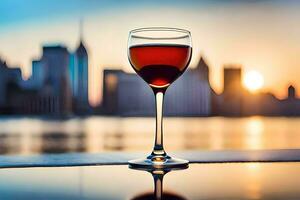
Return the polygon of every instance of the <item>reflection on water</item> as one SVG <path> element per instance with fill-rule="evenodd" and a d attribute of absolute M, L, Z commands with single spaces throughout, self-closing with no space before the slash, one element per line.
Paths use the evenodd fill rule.
<path fill-rule="evenodd" d="M 82 152 L 125 151 L 150 151 L 153 144 L 155 125 L 153 118 L 116 118 L 91 117 L 82 119 L 76 118 L 60 121 L 25 118 L 15 119 L 0 118 L 0 154 L 22 154 L 45 153 Z M 167 151 L 182 150 L 202 150 L 245 149 L 267 149 L 300 148 L 300 118 L 276 118 L 260 117 L 236 118 L 210 117 L 212 118 L 165 118 L 165 145 Z"/>
<path fill-rule="evenodd" d="M 4 133 L 0 135 L 0 154 L 4 154 L 15 153 L 20 152 L 21 143 L 20 142 L 20 135 L 16 134 L 8 134 Z"/>
<path fill-rule="evenodd" d="M 40 136 L 41 141 L 41 145 L 40 152 L 45 153 L 55 153 L 74 152 L 82 152 L 86 151 L 85 136 L 87 136 L 83 133 L 70 134 L 58 132 L 52 132 L 48 133 L 45 133 Z"/>

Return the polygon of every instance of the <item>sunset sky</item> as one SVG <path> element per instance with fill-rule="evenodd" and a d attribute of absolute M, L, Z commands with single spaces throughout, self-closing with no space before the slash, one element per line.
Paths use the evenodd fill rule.
<path fill-rule="evenodd" d="M 94 104 L 101 100 L 101 77 L 103 68 L 121 68 L 127 71 L 133 72 L 127 60 L 127 42 L 128 32 L 135 28 L 153 26 L 163 26 L 183 28 L 191 31 L 194 51 L 191 67 L 195 66 L 200 56 L 204 56 L 210 67 L 210 81 L 214 89 L 218 92 L 222 92 L 222 70 L 224 65 L 231 64 L 242 64 L 245 73 L 253 70 L 261 74 L 264 79 L 263 91 L 272 91 L 279 98 L 285 97 L 288 85 L 293 83 L 300 91 L 300 1 L 294 0 L 279 1 L 273 0 L 206 0 L 200 1 L 192 0 L 182 1 L 178 0 L 152 1 L 130 1 L 62 0 L 1 0 L 0 9 L 0 57 L 6 59 L 10 65 L 21 67 L 25 78 L 31 74 L 31 60 L 41 56 L 41 44 L 62 43 L 66 45 L 70 51 L 74 51 L 79 41 L 79 22 L 82 17 L 84 21 L 84 29 L 83 33 L 84 41 L 88 49 L 90 58 L 90 100 Z"/>

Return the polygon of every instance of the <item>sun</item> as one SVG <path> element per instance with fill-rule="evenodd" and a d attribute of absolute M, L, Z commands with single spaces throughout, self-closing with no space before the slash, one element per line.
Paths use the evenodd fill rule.
<path fill-rule="evenodd" d="M 262 88 L 263 84 L 264 84 L 264 80 L 262 74 L 256 71 L 248 71 L 250 72 L 246 72 L 243 78 L 243 83 L 246 89 L 247 89 L 252 92 L 255 92 Z"/>

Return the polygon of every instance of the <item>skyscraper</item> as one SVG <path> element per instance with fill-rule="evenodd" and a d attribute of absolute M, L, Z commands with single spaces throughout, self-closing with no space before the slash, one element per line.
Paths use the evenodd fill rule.
<path fill-rule="evenodd" d="M 71 93 L 70 89 L 68 68 L 69 66 L 69 53 L 66 47 L 59 45 L 51 45 L 43 47 L 43 54 L 41 60 L 41 64 L 45 71 L 45 81 L 43 85 L 43 90 L 41 91 L 41 95 L 48 98 L 50 103 L 49 104 L 49 113 L 58 114 L 67 114 L 71 112 Z"/>
<path fill-rule="evenodd" d="M 70 77 L 72 90 L 72 94 L 74 101 L 74 105 L 75 111 L 81 114 L 88 110 L 89 106 L 88 95 L 88 73 L 89 69 L 88 60 L 88 54 L 82 38 L 82 26 L 80 26 L 80 41 L 78 46 L 74 54 L 72 55 L 71 60 L 70 70 Z"/>
<path fill-rule="evenodd" d="M 226 66 L 224 69 L 224 88 L 222 96 L 223 100 L 223 104 L 222 111 L 224 115 L 229 115 L 238 116 L 242 114 L 242 98 L 243 94 L 242 81 L 242 71 L 240 66 L 233 66 L 229 65 L 231 66 Z"/>
<path fill-rule="evenodd" d="M 77 73 L 77 68 L 75 68 L 75 52 L 74 52 L 70 54 L 69 72 L 70 85 L 72 93 L 72 97 L 74 98 L 76 94 L 77 90 L 77 84 L 78 80 L 77 82 L 78 77 Z"/>

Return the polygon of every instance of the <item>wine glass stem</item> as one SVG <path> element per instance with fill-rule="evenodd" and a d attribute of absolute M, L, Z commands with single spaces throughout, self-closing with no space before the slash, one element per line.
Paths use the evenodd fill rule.
<path fill-rule="evenodd" d="M 156 200 L 160 200 L 162 199 L 163 191 L 163 176 L 165 175 L 153 175 L 154 181 L 154 192 Z"/>
<path fill-rule="evenodd" d="M 152 154 L 154 156 L 165 156 L 166 154 L 163 147 L 163 105 L 164 95 L 164 91 L 154 91 L 156 104 L 156 126 L 155 141 L 154 148 Z"/>

